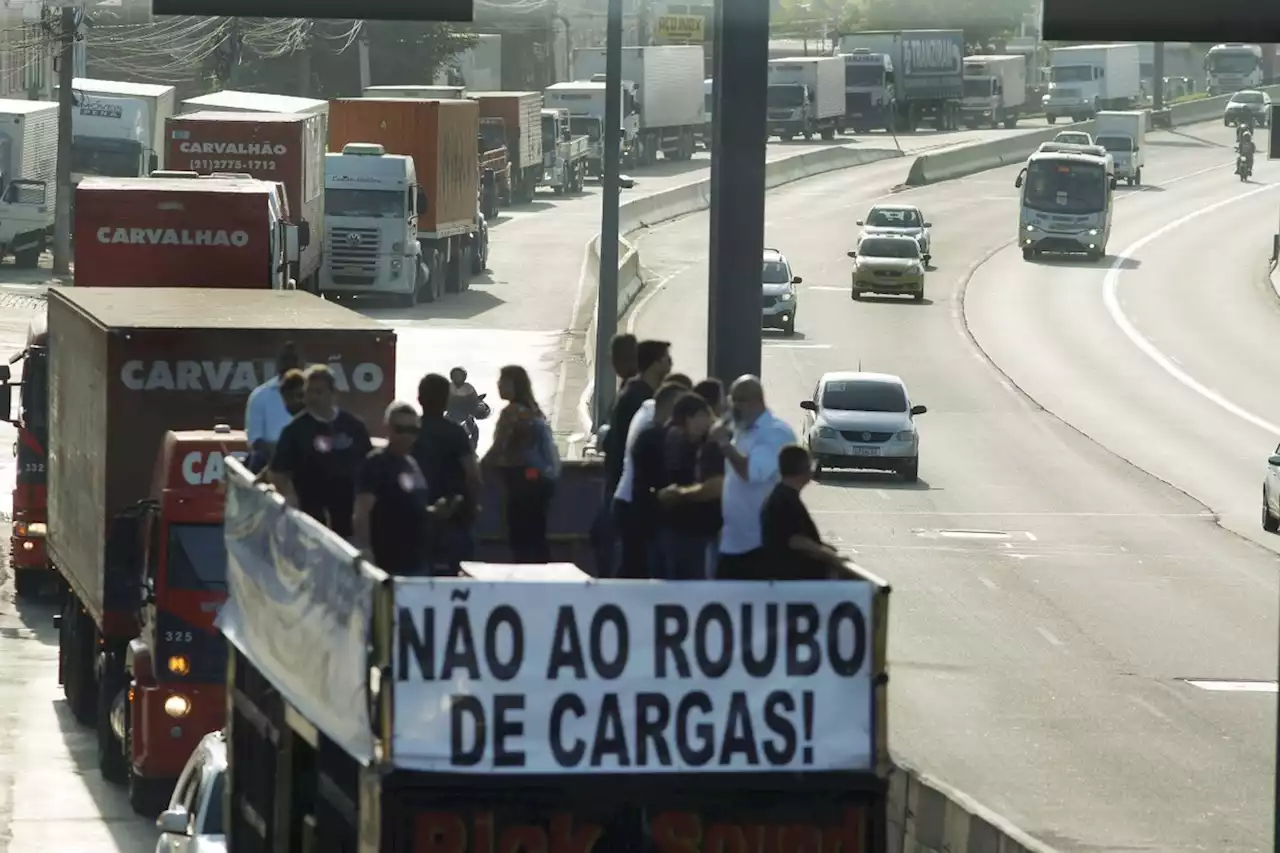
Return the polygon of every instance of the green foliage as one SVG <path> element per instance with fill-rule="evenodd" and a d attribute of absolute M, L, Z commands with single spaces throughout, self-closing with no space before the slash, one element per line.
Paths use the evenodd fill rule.
<path fill-rule="evenodd" d="M 866 14 L 863 29 L 922 29 L 926 28 L 963 29 L 968 43 L 981 43 L 1006 36 L 1017 31 L 1025 15 L 1034 10 L 1032 0 L 866 0 Z"/>
<path fill-rule="evenodd" d="M 370 73 L 375 84 L 429 84 L 433 82 L 436 72 L 458 53 L 475 45 L 477 40 L 474 34 L 463 32 L 449 25 L 436 23 L 368 22 L 365 26 L 365 33 L 369 41 Z"/>

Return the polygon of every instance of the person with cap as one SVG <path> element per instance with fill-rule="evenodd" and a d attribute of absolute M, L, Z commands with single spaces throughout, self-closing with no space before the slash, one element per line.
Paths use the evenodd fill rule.
<path fill-rule="evenodd" d="M 301 409 L 301 404 L 292 412 L 281 394 L 281 380 L 291 370 L 303 368 L 303 361 L 293 341 L 289 341 L 284 344 L 275 364 L 275 374 L 250 392 L 246 405 L 244 423 L 250 450 L 247 467 L 256 474 L 266 468 L 282 430 Z"/>
<path fill-rule="evenodd" d="M 428 540 L 431 509 L 426 478 L 411 451 L 420 430 L 419 415 L 410 403 L 396 401 L 388 407 L 384 419 L 388 439 L 385 447 L 370 450 L 360 467 L 356 485 L 353 542 L 380 568 L 392 574 L 411 575 L 422 573 L 428 567 Z"/>

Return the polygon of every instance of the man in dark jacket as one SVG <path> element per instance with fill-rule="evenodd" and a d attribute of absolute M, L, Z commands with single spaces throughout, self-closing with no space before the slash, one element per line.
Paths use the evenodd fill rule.
<path fill-rule="evenodd" d="M 616 489 L 622 474 L 627 436 L 632 419 L 645 401 L 651 399 L 673 367 L 669 342 L 653 340 L 640 341 L 637 347 L 637 375 L 626 382 L 622 389 L 609 422 L 609 429 L 605 439 L 606 494 L 612 495 Z"/>

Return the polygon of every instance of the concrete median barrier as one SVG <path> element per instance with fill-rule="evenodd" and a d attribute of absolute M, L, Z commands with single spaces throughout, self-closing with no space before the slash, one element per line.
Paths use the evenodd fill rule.
<path fill-rule="evenodd" d="M 888 853 L 1058 853 L 1055 849 L 1037 841 L 965 795 L 913 768 L 897 763 L 891 775 L 886 806 Z"/>

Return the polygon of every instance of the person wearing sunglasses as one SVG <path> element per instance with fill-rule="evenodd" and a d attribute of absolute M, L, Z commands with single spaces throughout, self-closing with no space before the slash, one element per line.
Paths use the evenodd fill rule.
<path fill-rule="evenodd" d="M 354 520 L 354 542 L 372 562 L 389 573 L 410 575 L 422 573 L 428 564 L 428 540 L 431 512 L 426 478 L 411 452 L 422 426 L 416 409 L 410 403 L 394 402 L 388 409 L 385 417 L 387 445 L 369 452 L 360 471 L 356 488 Z"/>

